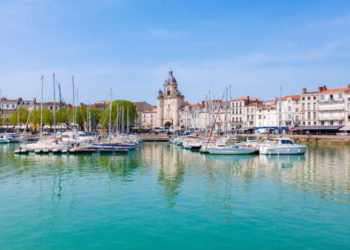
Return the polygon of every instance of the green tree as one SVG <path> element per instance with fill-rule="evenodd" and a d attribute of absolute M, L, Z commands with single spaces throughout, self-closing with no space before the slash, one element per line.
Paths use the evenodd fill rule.
<path fill-rule="evenodd" d="M 33 110 L 30 117 L 30 122 L 33 126 L 34 124 L 35 130 L 38 130 L 40 128 L 41 114 L 40 110 Z"/>
<path fill-rule="evenodd" d="M 69 121 L 69 108 L 67 107 L 60 107 L 56 112 L 56 122 L 57 124 L 68 123 Z"/>
<path fill-rule="evenodd" d="M 127 122 L 127 116 L 129 119 L 129 124 L 132 124 L 137 118 L 137 112 L 136 107 L 132 102 L 124 100 L 117 100 L 113 102 L 112 103 L 112 113 L 111 117 L 112 121 L 112 126 L 116 126 L 116 119 L 118 114 L 119 119 L 119 123 L 125 128 L 126 128 Z M 109 120 L 109 114 L 110 106 L 108 105 L 103 112 L 100 122 L 101 126 L 102 125 L 106 128 L 108 128 Z M 124 117 L 123 122 L 121 118 L 123 115 Z M 126 114 L 129 113 L 128 115 Z"/>
<path fill-rule="evenodd" d="M 43 111 L 43 124 L 45 125 L 49 125 L 51 127 L 53 124 L 53 112 L 50 110 L 46 108 Z"/>
<path fill-rule="evenodd" d="M 29 112 L 28 107 L 20 107 L 15 111 L 13 112 L 11 118 L 13 126 L 14 125 L 18 125 L 18 120 L 19 122 L 19 124 L 26 124 L 28 120 L 29 114 Z"/>

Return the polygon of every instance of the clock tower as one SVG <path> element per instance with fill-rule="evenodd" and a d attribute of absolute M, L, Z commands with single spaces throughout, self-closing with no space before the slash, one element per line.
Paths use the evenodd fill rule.
<path fill-rule="evenodd" d="M 170 70 L 168 77 L 165 81 L 163 85 L 163 91 L 160 90 L 157 99 L 157 109 L 158 127 L 165 127 L 169 126 L 178 127 L 180 126 L 180 119 L 179 121 L 180 114 L 180 110 L 184 103 L 184 97 L 178 89 L 178 85 L 176 79 L 173 74 L 173 70 Z"/>

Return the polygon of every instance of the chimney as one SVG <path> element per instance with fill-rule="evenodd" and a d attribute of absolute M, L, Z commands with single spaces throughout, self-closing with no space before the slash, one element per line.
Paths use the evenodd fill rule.
<path fill-rule="evenodd" d="M 323 86 L 324 90 L 328 90 L 327 89 L 326 85 Z"/>
<path fill-rule="evenodd" d="M 301 90 L 301 94 L 306 94 L 307 90 L 307 88 L 302 88 Z"/>
<path fill-rule="evenodd" d="M 248 106 L 250 103 L 250 98 L 251 97 L 247 96 L 247 100 L 248 104 L 247 102 Z"/>
<path fill-rule="evenodd" d="M 322 86 L 320 87 L 319 88 L 320 93 L 321 92 L 324 91 L 324 87 Z"/>

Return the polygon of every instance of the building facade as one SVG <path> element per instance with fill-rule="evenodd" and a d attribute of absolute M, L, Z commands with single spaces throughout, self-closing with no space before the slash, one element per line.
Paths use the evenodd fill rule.
<path fill-rule="evenodd" d="M 176 79 L 173 74 L 172 69 L 169 73 L 168 77 L 165 81 L 163 85 L 163 91 L 159 91 L 157 99 L 157 117 L 158 127 L 168 127 L 172 126 L 178 128 L 180 127 L 180 115 L 181 109 L 185 103 L 184 101 L 184 97 L 178 89 L 178 85 Z"/>

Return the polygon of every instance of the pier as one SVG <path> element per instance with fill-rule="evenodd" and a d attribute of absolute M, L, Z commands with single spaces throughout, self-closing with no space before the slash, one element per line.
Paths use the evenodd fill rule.
<path fill-rule="evenodd" d="M 108 149 L 104 148 L 99 149 L 93 148 L 72 148 L 74 149 L 64 150 L 47 149 L 29 150 L 23 150 L 23 149 L 15 151 L 15 154 L 27 154 L 31 153 L 40 154 L 51 154 L 49 153 L 61 155 L 64 154 L 91 154 L 95 153 L 100 154 L 127 154 L 129 151 L 129 149 L 125 148 L 111 149 L 113 148 Z"/>

